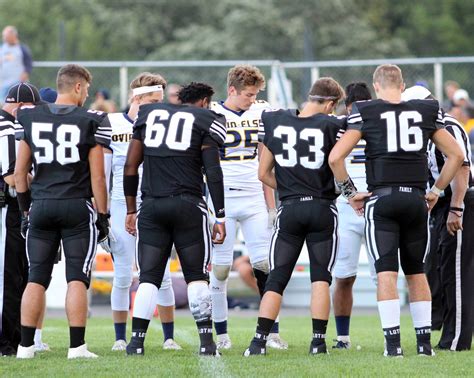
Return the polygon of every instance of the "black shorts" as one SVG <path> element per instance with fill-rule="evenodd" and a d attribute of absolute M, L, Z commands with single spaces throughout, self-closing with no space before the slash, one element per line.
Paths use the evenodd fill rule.
<path fill-rule="evenodd" d="M 333 201 L 321 199 L 310 199 L 306 198 L 283 201 L 278 213 L 270 249 L 270 265 L 271 271 L 264 291 L 272 291 L 282 294 L 288 283 L 305 241 L 306 241 L 309 255 L 311 282 L 324 281 L 331 283 L 331 274 L 336 258 L 338 243 L 337 227 L 338 217 L 337 209 Z"/>
<path fill-rule="evenodd" d="M 377 273 L 387 271 L 399 272 L 398 250 L 400 250 L 400 262 L 405 275 L 424 273 L 424 261 L 429 249 L 429 237 L 428 208 L 424 197 L 425 193 L 422 189 L 407 187 L 386 187 L 374 190 L 372 196 L 365 202 L 365 234 L 368 249 L 375 261 L 375 268 Z"/>
<path fill-rule="evenodd" d="M 211 244 L 211 239 L 208 220 L 208 209 L 204 200 L 196 196 L 183 194 L 171 197 L 153 198 L 148 197 L 143 200 L 138 214 L 137 253 L 137 263 L 139 270 L 140 283 L 151 283 L 160 288 L 164 272 L 174 243 L 180 261 L 184 277 L 187 283 L 200 280 L 208 281 L 208 265 L 210 260 Z"/>
<path fill-rule="evenodd" d="M 34 282 L 42 285 L 47 288 L 49 284 L 54 264 L 57 258 L 59 246 L 62 241 L 66 267 L 66 282 L 77 281 L 82 281 L 88 288 L 90 283 L 90 273 L 96 251 L 97 241 L 97 230 L 95 224 L 96 216 L 91 202 L 87 199 L 68 199 L 60 200 L 46 199 L 33 201 L 29 215 L 30 225 L 27 234 L 27 253 L 29 260 L 29 282 Z"/>

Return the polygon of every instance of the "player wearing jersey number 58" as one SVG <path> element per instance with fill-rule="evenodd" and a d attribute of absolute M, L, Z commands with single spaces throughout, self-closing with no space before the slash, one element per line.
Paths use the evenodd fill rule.
<path fill-rule="evenodd" d="M 270 248 L 270 271 L 261 303 L 256 333 L 248 349 L 244 352 L 244 356 L 265 355 L 268 336 L 280 309 L 283 293 L 290 279 L 304 243 L 306 240 L 310 262 L 310 274 L 312 285 L 311 310 L 313 330 L 313 337 L 308 351 L 312 354 L 327 353 L 325 339 L 330 307 L 329 286 L 332 280 L 331 273 L 336 257 L 338 240 L 337 229 L 338 219 L 334 178 L 327 162 L 328 155 L 345 128 L 345 117 L 340 118 L 330 115 L 345 92 L 333 78 L 321 78 L 314 83 L 310 91 L 306 105 L 297 117 L 290 109 L 263 113 L 262 120 L 263 126 L 258 134 L 264 145 L 263 152 L 259 166 L 259 179 L 267 185 L 277 190 L 281 201 Z"/>
<path fill-rule="evenodd" d="M 126 349 L 128 354 L 144 355 L 144 341 L 149 322 L 155 308 L 157 292 L 160 288 L 173 243 L 176 248 L 188 288 L 188 302 L 199 331 L 201 355 L 218 355 L 212 335 L 211 300 L 208 285 L 208 271 L 211 243 L 208 221 L 208 209 L 203 197 L 203 166 L 217 217 L 212 234 L 212 241 L 220 245 L 225 239 L 225 220 L 223 180 L 217 149 L 225 142 L 225 118 L 207 109 L 213 90 L 207 84 L 191 83 L 180 91 L 179 95 L 184 105 L 160 104 L 141 105 L 135 125 L 133 137 L 127 155 L 124 171 L 124 191 L 127 203 L 126 230 L 137 236 L 137 260 L 140 282 L 134 303 L 148 303 L 148 311 L 142 311 L 140 316 L 134 315 L 132 322 L 132 338 Z M 138 168 L 143 161 L 143 177 L 141 187 L 143 201 L 137 214 L 136 199 L 138 184 Z"/>
<path fill-rule="evenodd" d="M 71 64 L 63 67 L 58 71 L 57 82 L 58 96 L 55 104 L 25 107 L 19 110 L 17 118 L 22 133 L 14 175 L 20 209 L 29 219 L 30 225 L 26 236 L 27 252 L 29 259 L 29 282 L 22 297 L 21 320 L 21 341 L 17 354 L 18 358 L 34 358 L 33 339 L 36 325 L 44 304 L 44 293 L 48 286 L 59 246 L 62 241 L 66 264 L 66 278 L 68 285 L 66 308 L 70 329 L 70 347 L 67 358 L 92 358 L 98 356 L 88 351 L 84 339 L 87 316 L 87 291 L 90 281 L 90 273 L 98 240 L 107 238 L 108 230 L 107 198 L 104 171 L 102 144 L 107 145 L 111 130 L 105 114 L 81 108 L 86 99 L 92 76 L 84 67 Z M 29 193 L 27 176 L 33 162 L 34 176 Z M 90 201 L 94 197 L 97 216 Z"/>
<path fill-rule="evenodd" d="M 399 267 L 398 254 L 400 249 L 400 260 L 408 285 L 411 313 L 416 333 L 418 354 L 432 355 L 430 338 L 431 326 L 431 299 L 429 287 L 424 272 L 424 261 L 428 248 L 428 210 L 434 206 L 440 193 L 450 182 L 463 161 L 463 154 L 454 139 L 443 127 L 443 114 L 437 101 L 425 100 L 401 101 L 401 93 L 404 88 L 401 70 L 396 65 L 382 65 L 375 70 L 372 81 L 378 100 L 354 103 L 348 121 L 348 130 L 331 152 L 329 161 L 339 187 L 356 211 L 365 213 L 368 248 L 374 259 L 378 278 L 377 297 L 380 316 L 386 342 L 384 356 L 403 356 L 400 340 L 400 307 L 397 289 L 397 279 Z M 365 202 L 365 210 L 344 165 L 344 160 L 361 138 L 366 140 L 366 169 L 368 189 L 373 195 Z M 428 169 L 426 155 L 427 145 L 430 138 L 447 157 L 446 164 L 430 192 L 425 197 L 425 189 L 428 176 Z"/>

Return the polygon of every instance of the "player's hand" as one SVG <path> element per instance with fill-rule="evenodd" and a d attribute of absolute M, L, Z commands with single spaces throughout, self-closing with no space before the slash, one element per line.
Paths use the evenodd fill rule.
<path fill-rule="evenodd" d="M 22 217 L 21 220 L 21 235 L 25 240 L 26 238 L 26 237 L 29 225 L 29 218 L 28 214 L 25 213 Z"/>
<path fill-rule="evenodd" d="M 109 230 L 108 237 L 100 243 L 102 249 L 108 253 L 112 253 L 111 244 L 111 242 L 115 242 L 116 240 L 111 228 L 109 226 Z"/>
<path fill-rule="evenodd" d="M 109 222 L 110 214 L 108 214 L 98 213 L 97 216 L 96 225 L 98 232 L 98 243 L 102 243 L 102 242 L 106 241 L 109 233 L 109 229 L 110 225 Z"/>
<path fill-rule="evenodd" d="M 212 240 L 214 244 L 223 244 L 224 240 L 225 240 L 226 234 L 225 222 L 221 223 L 217 222 L 213 225 L 212 236 Z"/>
<path fill-rule="evenodd" d="M 274 208 L 268 210 L 268 228 L 273 228 L 275 224 L 277 216 L 277 210 Z"/>
<path fill-rule="evenodd" d="M 130 234 L 134 236 L 136 236 L 136 222 L 137 214 L 135 213 L 131 213 L 133 214 L 128 214 L 126 215 L 125 226 L 126 231 Z"/>
<path fill-rule="evenodd" d="M 439 198 L 439 196 L 431 191 L 430 191 L 425 195 L 425 199 L 428 207 L 428 212 L 429 210 L 430 212 L 437 202 Z"/>
<path fill-rule="evenodd" d="M 364 208 L 365 200 L 366 198 L 371 196 L 373 194 L 370 192 L 358 192 L 355 196 L 349 199 L 349 203 L 359 217 L 364 215 Z"/>
<path fill-rule="evenodd" d="M 463 230 L 462 223 L 462 212 L 450 210 L 448 216 L 446 224 L 449 234 L 453 236 L 455 235 L 457 231 L 461 230 L 462 231 Z"/>

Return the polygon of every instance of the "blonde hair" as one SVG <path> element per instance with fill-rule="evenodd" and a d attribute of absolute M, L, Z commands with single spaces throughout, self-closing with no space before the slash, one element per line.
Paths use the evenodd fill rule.
<path fill-rule="evenodd" d="M 399 88 L 404 82 L 401 69 L 396 65 L 389 64 L 385 64 L 377 67 L 373 75 L 373 83 L 378 83 L 382 88 L 393 87 Z"/>
<path fill-rule="evenodd" d="M 136 88 L 147 86 L 161 85 L 165 91 L 167 83 L 165 79 L 159 74 L 147 72 L 143 72 L 133 79 L 130 85 L 130 89 L 132 90 Z M 150 94 L 148 93 L 136 96 L 136 97 L 141 98 Z"/>
<path fill-rule="evenodd" d="M 260 89 L 264 89 L 265 85 L 265 77 L 257 67 L 249 65 L 238 65 L 229 70 L 227 78 L 227 87 L 234 86 L 239 92 L 249 86 L 255 86 Z"/>
<path fill-rule="evenodd" d="M 333 101 L 337 104 L 345 95 L 344 89 L 341 86 L 337 81 L 330 77 L 322 77 L 315 81 L 315 82 L 311 88 L 308 96 L 308 100 L 320 103 L 323 103 L 327 101 Z"/>

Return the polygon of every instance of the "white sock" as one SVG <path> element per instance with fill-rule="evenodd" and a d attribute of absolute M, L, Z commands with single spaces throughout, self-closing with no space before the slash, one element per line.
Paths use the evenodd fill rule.
<path fill-rule="evenodd" d="M 194 318 L 196 322 L 208 321 L 210 322 L 212 318 L 211 302 L 211 298 L 208 285 L 206 282 L 200 281 L 195 282 L 191 282 L 188 286 L 188 297 L 189 307 Z"/>
<path fill-rule="evenodd" d="M 416 302 L 410 302 L 410 310 L 413 322 L 414 328 L 431 327 L 432 303 L 431 301 L 420 301 Z"/>
<path fill-rule="evenodd" d="M 172 285 L 167 285 L 167 287 L 160 287 L 157 294 L 157 304 L 161 306 L 174 306 L 175 304 L 175 300 L 174 291 Z"/>
<path fill-rule="evenodd" d="M 42 343 L 42 329 L 36 329 L 35 332 L 34 341 L 35 345 L 41 345 Z"/>
<path fill-rule="evenodd" d="M 115 286 L 112 287 L 111 298 L 111 309 L 114 311 L 129 311 L 130 305 L 130 296 L 129 289 L 128 287 L 124 288 L 120 288 Z"/>
<path fill-rule="evenodd" d="M 210 273 L 210 292 L 212 303 L 212 317 L 214 322 L 219 322 L 226 321 L 228 317 L 227 287 L 227 280 L 222 281 L 217 279 L 212 270 Z"/>
<path fill-rule="evenodd" d="M 399 299 L 394 299 L 392 300 L 378 301 L 378 307 L 381 323 L 383 329 L 396 327 L 400 327 L 400 303 Z"/>
<path fill-rule="evenodd" d="M 156 307 L 158 291 L 158 288 L 154 285 L 150 283 L 143 283 L 139 285 L 135 298 L 133 313 L 133 317 L 150 320 L 152 318 L 154 311 Z"/>

